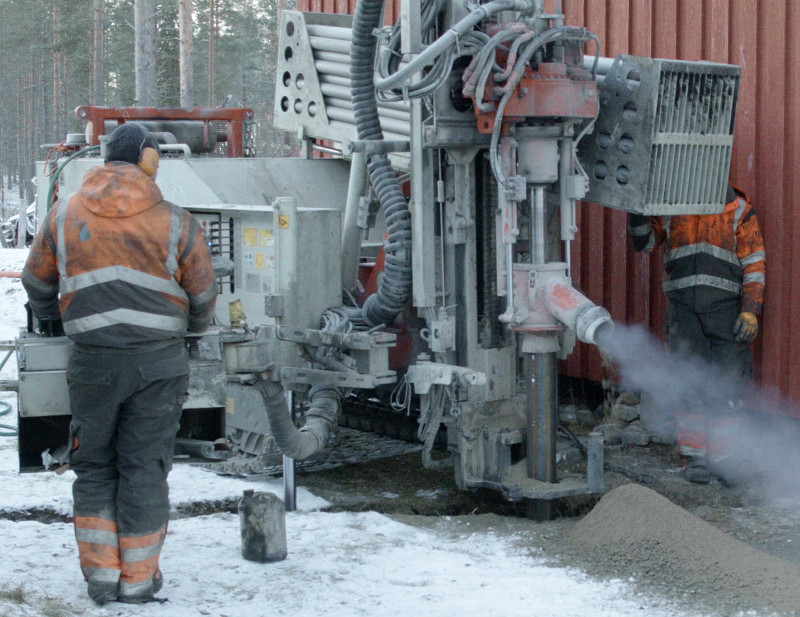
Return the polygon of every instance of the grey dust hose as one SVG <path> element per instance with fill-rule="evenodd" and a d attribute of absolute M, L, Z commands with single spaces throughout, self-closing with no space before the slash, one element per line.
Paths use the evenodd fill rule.
<path fill-rule="evenodd" d="M 329 386 L 313 386 L 309 393 L 310 407 L 306 413 L 306 424 L 299 429 L 295 426 L 287 405 L 283 388 L 279 382 L 261 380 L 254 385 L 264 400 L 268 420 L 273 437 L 280 451 L 288 457 L 298 460 L 303 460 L 321 451 L 327 443 L 332 430 L 336 425 L 340 409 L 340 395 L 337 388 Z"/>

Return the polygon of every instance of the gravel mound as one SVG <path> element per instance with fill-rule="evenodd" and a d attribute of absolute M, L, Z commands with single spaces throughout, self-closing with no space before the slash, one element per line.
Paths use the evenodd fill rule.
<path fill-rule="evenodd" d="M 567 533 L 566 541 L 580 549 L 593 564 L 606 571 L 663 582 L 672 594 L 703 601 L 717 609 L 722 604 L 740 611 L 765 610 L 777 611 L 782 615 L 798 615 L 800 610 L 800 567 L 752 548 L 697 517 L 650 489 L 637 484 L 626 484 L 611 491 L 603 497 L 589 514 Z"/>

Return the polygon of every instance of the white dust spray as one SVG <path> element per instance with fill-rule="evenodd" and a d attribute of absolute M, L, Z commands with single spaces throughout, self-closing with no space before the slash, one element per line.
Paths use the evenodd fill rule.
<path fill-rule="evenodd" d="M 664 436 L 675 437 L 675 413 L 678 409 L 702 411 L 705 419 L 712 470 L 724 480 L 756 486 L 764 498 L 799 499 L 800 493 L 800 409 L 779 395 L 770 394 L 740 376 L 727 373 L 720 367 L 691 355 L 672 352 L 641 327 L 616 324 L 612 332 L 610 328 L 602 336 L 599 344 L 602 354 L 613 361 L 623 388 L 641 391 L 647 411 L 645 423 L 652 432 Z"/>

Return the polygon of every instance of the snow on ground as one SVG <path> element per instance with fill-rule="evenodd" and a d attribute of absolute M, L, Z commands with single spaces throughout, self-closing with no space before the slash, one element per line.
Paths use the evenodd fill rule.
<path fill-rule="evenodd" d="M 575 570 L 551 567 L 526 544 L 524 534 L 501 534 L 494 531 L 473 531 L 468 522 L 442 521 L 443 526 L 426 529 L 406 525 L 378 513 L 324 513 L 325 501 L 300 488 L 297 512 L 286 513 L 288 559 L 274 564 L 256 564 L 241 558 L 238 516 L 226 513 L 172 520 L 161 561 L 166 586 L 159 595 L 169 599 L 168 603 L 133 606 L 115 604 L 97 608 L 86 596 L 71 524 L 9 520 L 10 512 L 35 508 L 70 513 L 72 472 L 59 476 L 51 472 L 18 475 L 15 437 L 0 438 L 0 612 L 3 617 L 66 616 L 108 617 L 122 614 L 137 617 L 259 617 L 267 615 L 316 616 L 327 617 L 421 615 L 432 617 L 469 617 L 549 615 L 564 617 L 687 616 L 684 612 L 656 599 L 635 594 L 627 581 L 598 582 Z M 254 482 L 216 475 L 187 465 L 177 465 L 170 476 L 171 500 L 174 505 L 238 498 L 245 487 L 282 494 L 281 481 Z M 17 279 L 0 278 L 0 339 L 12 339 L 24 322 L 24 293 Z M 0 249 L 0 271 L 21 271 L 26 250 Z M 16 379 L 16 365 L 12 357 L 0 373 L 0 379 Z M 16 407 L 15 397 L 9 393 L 0 393 L 0 399 Z M 15 425 L 13 416 L 4 416 L 0 421 Z"/>
<path fill-rule="evenodd" d="M 25 326 L 25 312 L 24 305 L 27 298 L 19 279 L 11 278 L 0 278 L 0 340 L 10 340 L 16 337 L 20 327 Z M 0 249 L 0 272 L 21 272 L 28 253 L 28 249 Z M 16 378 L 16 363 L 12 357 L 0 373 L 0 379 Z M 0 356 L 0 363 L 5 355 Z"/>

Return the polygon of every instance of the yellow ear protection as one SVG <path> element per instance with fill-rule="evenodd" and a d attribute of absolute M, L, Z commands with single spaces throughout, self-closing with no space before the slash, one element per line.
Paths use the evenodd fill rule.
<path fill-rule="evenodd" d="M 160 155 L 157 148 L 147 146 L 141 149 L 138 165 L 148 176 L 155 177 L 156 173 L 157 173 L 160 159 Z"/>

